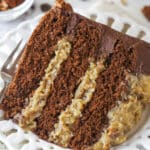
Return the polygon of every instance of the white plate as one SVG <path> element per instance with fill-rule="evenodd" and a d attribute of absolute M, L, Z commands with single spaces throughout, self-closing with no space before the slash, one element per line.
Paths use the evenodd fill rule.
<path fill-rule="evenodd" d="M 148 5 L 149 7 L 150 5 L 150 0 L 109 0 L 112 1 L 123 10 L 124 10 L 126 14 L 127 14 L 134 19 L 139 22 L 148 27 L 150 27 L 150 21 L 148 21 L 148 20 L 144 15 L 142 12 L 143 7 Z"/>
<path fill-rule="evenodd" d="M 0 111 L 0 141 L 2 141 L 6 146 L 9 150 L 36 150 L 40 149 L 45 150 L 63 150 L 63 149 L 57 146 L 39 139 L 39 138 L 30 132 L 24 132 L 18 125 L 14 124 L 11 120 L 7 121 L 8 120 L 3 120 L 2 115 L 2 111 Z M 79 10 L 76 9 L 79 13 L 84 15 L 90 18 L 93 18 L 97 20 L 95 21 L 101 22 L 105 24 L 108 24 L 113 28 L 119 31 L 123 31 L 127 34 L 131 35 L 135 37 L 142 37 L 140 38 L 144 40 L 150 42 L 150 33 L 148 29 L 144 27 L 137 24 L 131 20 L 126 18 L 123 19 L 116 15 L 112 13 L 111 14 L 107 13 L 102 13 L 95 9 L 93 11 L 92 9 L 87 12 L 89 13 Z M 37 24 L 41 16 L 38 17 L 32 20 L 24 22 L 15 29 L 8 33 L 0 42 L 0 68 L 10 53 L 11 51 L 16 45 L 21 38 L 23 38 L 23 41 L 26 42 L 28 38 Z M 148 117 L 150 112 L 149 106 L 144 116 L 140 126 L 135 134 L 125 143 L 113 149 L 118 150 L 150 150 L 150 117 Z M 0 79 L 0 87 L 2 90 L 2 82 Z"/>

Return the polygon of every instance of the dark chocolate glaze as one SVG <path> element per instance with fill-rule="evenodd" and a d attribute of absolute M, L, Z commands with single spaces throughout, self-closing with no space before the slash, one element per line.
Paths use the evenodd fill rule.
<path fill-rule="evenodd" d="M 145 75 L 150 75 L 150 44 L 148 44 L 142 41 L 139 42 L 134 45 L 133 46 L 134 51 L 135 49 L 137 59 L 136 66 L 136 72 L 138 73 L 147 74 Z"/>

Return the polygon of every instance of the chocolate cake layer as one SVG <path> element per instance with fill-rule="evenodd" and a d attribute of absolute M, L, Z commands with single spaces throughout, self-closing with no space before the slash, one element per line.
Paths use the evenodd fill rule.
<path fill-rule="evenodd" d="M 120 144 L 126 140 L 128 131 L 134 128 L 140 119 L 146 104 L 150 102 L 150 60 L 150 44 L 140 40 L 128 36 L 113 30 L 106 26 L 88 19 L 73 12 L 71 6 L 62 0 L 57 0 L 56 4 L 42 19 L 37 27 L 34 31 L 29 41 L 19 62 L 19 66 L 12 81 L 7 88 L 0 107 L 4 110 L 4 117 L 7 119 L 11 118 L 18 122 L 20 126 L 27 130 L 31 130 L 41 138 L 45 140 L 59 145 L 63 147 L 68 147 L 77 150 L 108 150 L 113 145 Z M 125 118 L 121 117 L 125 112 Z"/>

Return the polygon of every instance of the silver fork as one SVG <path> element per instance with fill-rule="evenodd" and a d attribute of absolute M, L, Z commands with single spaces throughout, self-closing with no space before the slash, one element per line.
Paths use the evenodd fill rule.
<path fill-rule="evenodd" d="M 19 51 L 20 46 L 22 42 L 22 39 L 21 39 L 10 55 L 7 59 L 3 65 L 1 69 L 0 74 L 1 77 L 4 82 L 4 87 L 1 92 L 0 95 L 0 100 L 2 99 L 3 95 L 4 92 L 7 86 L 10 82 L 11 81 L 14 74 L 17 66 L 17 62 L 20 57 L 22 50 Z"/>

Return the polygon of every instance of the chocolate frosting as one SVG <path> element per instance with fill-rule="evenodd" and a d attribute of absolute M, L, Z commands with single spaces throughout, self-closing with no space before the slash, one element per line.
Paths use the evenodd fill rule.
<path fill-rule="evenodd" d="M 137 43 L 133 46 L 134 51 L 135 49 L 137 59 L 136 68 L 137 73 L 142 73 L 148 75 L 150 75 L 150 44 L 147 43 L 143 41 L 141 41 Z"/>

